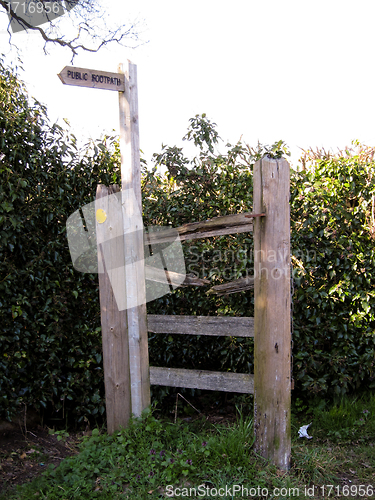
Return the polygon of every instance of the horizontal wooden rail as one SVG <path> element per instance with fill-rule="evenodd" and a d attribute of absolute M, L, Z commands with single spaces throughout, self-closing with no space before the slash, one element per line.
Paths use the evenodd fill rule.
<path fill-rule="evenodd" d="M 177 334 L 220 336 L 247 337 L 254 337 L 254 318 L 250 317 L 194 316 L 182 315 L 147 315 L 148 331 L 152 333 Z"/>
<path fill-rule="evenodd" d="M 253 231 L 253 218 L 258 217 L 265 216 L 264 212 L 260 214 L 245 213 L 217 217 L 200 222 L 188 223 L 176 228 L 165 229 L 157 232 L 153 232 L 149 234 L 145 233 L 145 244 L 149 245 L 174 241 L 178 235 L 181 241 L 217 236 L 233 234 Z"/>
<path fill-rule="evenodd" d="M 203 370 L 193 370 L 158 367 L 150 367 L 150 384 L 155 385 L 190 388 L 205 390 L 242 393 L 254 393 L 254 375 L 250 374 L 223 372 L 215 372 Z"/>
<path fill-rule="evenodd" d="M 214 286 L 206 292 L 209 294 L 216 294 L 220 296 L 225 295 L 236 293 L 249 290 L 254 288 L 254 276 L 249 276 L 245 278 L 240 278 L 234 281 Z"/>

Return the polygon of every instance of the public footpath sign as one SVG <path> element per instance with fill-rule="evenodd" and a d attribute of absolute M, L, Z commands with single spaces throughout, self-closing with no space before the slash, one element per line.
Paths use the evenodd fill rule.
<path fill-rule="evenodd" d="M 124 75 L 120 73 L 114 73 L 75 67 L 65 66 L 59 75 L 58 75 L 63 84 L 77 86 L 124 92 L 125 90 L 125 84 Z"/>

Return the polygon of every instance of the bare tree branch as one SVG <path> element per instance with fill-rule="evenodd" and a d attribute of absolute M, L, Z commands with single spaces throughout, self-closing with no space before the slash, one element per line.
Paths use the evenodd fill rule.
<path fill-rule="evenodd" d="M 48 22 L 42 22 L 40 16 L 36 23 L 30 16 L 18 13 L 11 2 L 6 0 L 0 0 L 0 9 L 9 16 L 8 32 L 10 37 L 9 43 L 11 44 L 13 35 L 12 30 L 14 23 L 18 23 L 18 31 L 23 30 L 37 32 L 44 41 L 44 52 L 47 53 L 47 46 L 57 45 L 70 50 L 72 54 L 72 62 L 79 51 L 96 52 L 108 44 L 115 43 L 125 46 L 131 40 L 133 49 L 143 43 L 139 39 L 139 21 L 135 22 L 129 25 L 120 25 L 116 27 L 108 27 L 105 20 L 105 13 L 100 6 L 98 0 L 65 0 L 65 7 L 64 16 L 60 13 L 56 15 L 47 13 L 49 5 L 58 3 L 45 0 L 26 1 L 28 7 L 32 3 L 41 9 L 46 9 L 43 13 L 44 17 Z M 62 18 L 69 17 L 72 21 L 72 27 L 77 28 L 77 35 L 69 38 L 62 34 L 60 24 Z M 59 7 L 63 5 L 60 0 Z M 43 23 L 43 28 L 39 25 Z"/>

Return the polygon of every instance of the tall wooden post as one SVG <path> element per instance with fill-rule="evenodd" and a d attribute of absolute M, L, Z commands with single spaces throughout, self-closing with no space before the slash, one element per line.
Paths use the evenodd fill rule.
<path fill-rule="evenodd" d="M 288 162 L 283 159 L 276 160 L 265 156 L 254 165 L 254 178 L 253 213 L 266 213 L 266 217 L 259 217 L 254 220 L 254 337 L 254 413 L 255 449 L 262 456 L 270 460 L 281 469 L 287 470 L 290 466 L 291 439 L 291 308 L 290 265 L 290 168 Z"/>
<path fill-rule="evenodd" d="M 121 208 L 121 197 L 112 195 L 120 191 L 119 186 L 112 186 L 108 187 L 98 184 L 95 204 L 99 281 L 99 291 L 100 299 L 104 374 L 107 424 L 107 432 L 111 434 L 120 428 L 127 426 L 131 415 L 130 380 L 129 365 L 129 352 L 127 328 L 127 313 L 126 309 L 119 310 L 115 294 L 119 287 L 124 286 L 122 274 L 117 271 L 111 272 L 115 262 L 118 268 L 124 261 L 124 249 L 121 237 L 123 233 L 123 224 Z"/>
<path fill-rule="evenodd" d="M 120 124 L 121 171 L 122 187 L 122 203 L 124 230 L 125 275 L 125 285 L 127 305 L 127 325 L 129 344 L 129 354 L 132 413 L 136 416 L 140 416 L 143 410 L 150 405 L 150 386 L 148 352 L 148 342 L 145 281 L 142 212 L 141 180 L 139 134 L 137 75 L 137 67 L 129 61 L 127 74 L 125 76 L 125 92 L 119 92 Z M 119 66 L 119 73 L 124 74 L 122 65 Z"/>

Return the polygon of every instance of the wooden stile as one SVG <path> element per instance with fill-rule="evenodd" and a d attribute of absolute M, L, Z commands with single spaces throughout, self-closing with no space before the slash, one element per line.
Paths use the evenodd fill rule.
<path fill-rule="evenodd" d="M 112 200 L 108 196 L 119 191 L 118 187 L 105 188 L 98 185 L 96 209 L 102 209 L 105 216 L 96 222 L 98 249 L 99 280 L 108 432 L 111 433 L 128 423 L 131 414 L 138 416 L 150 405 L 150 384 L 254 394 L 255 450 L 283 470 L 289 469 L 291 448 L 291 325 L 290 250 L 289 163 L 282 159 L 276 160 L 265 156 L 254 165 L 254 200 L 253 213 L 231 215 L 183 225 L 173 231 L 169 229 L 145 235 L 143 231 L 138 116 L 137 75 L 136 66 L 129 62 L 128 75 L 124 74 L 121 66 L 118 73 L 124 75 L 125 91 L 119 93 L 120 117 L 121 173 L 122 180 L 121 195 Z M 255 308 L 254 318 L 146 315 L 145 277 L 154 281 L 165 282 L 165 271 L 150 267 L 144 268 L 144 245 L 175 241 L 177 230 L 180 241 L 253 231 L 254 228 L 254 276 L 240 279 L 210 288 L 210 293 L 223 294 L 234 293 L 254 287 Z M 254 337 L 254 375 L 250 374 L 154 367 L 149 367 L 147 331 L 155 333 L 217 336 Z M 207 280 L 187 276 L 182 285 L 207 285 Z M 122 303 L 119 311 L 114 291 L 122 290 L 128 308 Z M 168 271 L 169 282 L 181 283 L 182 275 Z M 106 265 L 107 261 L 125 264 L 116 267 L 118 275 Z M 109 246 L 102 245 L 106 240 L 112 240 Z"/>
<path fill-rule="evenodd" d="M 234 392 L 254 393 L 254 413 L 255 447 L 258 453 L 282 469 L 289 469 L 291 449 L 291 328 L 290 249 L 289 163 L 283 159 L 277 160 L 265 156 L 254 165 L 254 198 L 253 213 L 236 214 L 183 225 L 173 231 L 169 230 L 143 235 L 138 109 L 137 68 L 130 61 L 126 76 L 121 65 L 117 74 L 78 68 L 65 67 L 59 76 L 65 84 L 119 90 L 121 167 L 121 196 L 110 197 L 119 191 L 118 186 L 98 186 L 95 207 L 99 212 L 96 222 L 104 372 L 106 397 L 107 429 L 109 434 L 127 425 L 131 414 L 138 416 L 150 405 L 150 384 Z M 152 267 L 145 269 L 143 245 L 174 241 L 178 232 L 180 241 L 254 231 L 254 234 L 254 277 L 241 278 L 233 282 L 212 287 L 210 293 L 223 294 L 234 293 L 254 287 L 255 309 L 253 318 L 149 315 L 147 323 L 145 277 L 154 281 L 165 282 L 165 272 Z M 254 337 L 254 375 L 222 372 L 155 367 L 149 367 L 148 352 L 148 331 L 156 333 L 248 337 Z M 182 285 L 207 285 L 207 280 L 187 276 Z M 182 275 L 168 271 L 168 282 L 181 284 Z"/>
<path fill-rule="evenodd" d="M 255 219 L 254 228 L 254 368 L 254 412 L 255 446 L 258 453 L 271 461 L 281 469 L 289 469 L 291 449 L 291 304 L 290 269 L 290 212 L 289 203 L 290 189 L 289 185 L 290 169 L 288 162 L 283 159 L 276 160 L 265 156 L 254 165 L 254 212 L 266 212 L 266 217 Z"/>

